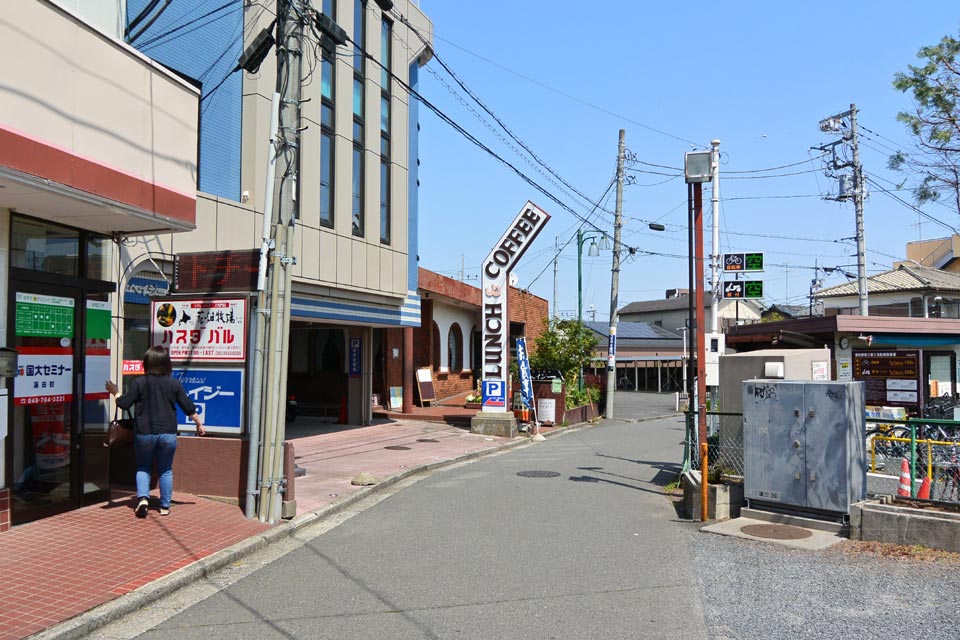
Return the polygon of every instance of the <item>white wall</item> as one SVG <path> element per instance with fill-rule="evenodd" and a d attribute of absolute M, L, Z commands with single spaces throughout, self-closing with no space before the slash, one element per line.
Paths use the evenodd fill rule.
<path fill-rule="evenodd" d="M 435 302 L 433 308 L 433 317 L 439 329 L 440 341 L 440 361 L 442 370 L 449 370 L 448 353 L 448 338 L 450 329 L 454 323 L 459 325 L 463 338 L 463 371 L 470 371 L 472 364 L 470 360 L 470 337 L 472 329 L 475 325 L 479 326 L 480 318 L 479 310 L 475 311 Z"/>

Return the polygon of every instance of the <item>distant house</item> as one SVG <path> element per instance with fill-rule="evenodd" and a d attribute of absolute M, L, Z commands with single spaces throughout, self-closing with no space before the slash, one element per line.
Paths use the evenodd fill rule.
<path fill-rule="evenodd" d="M 761 312 L 761 322 L 770 322 L 793 319 L 811 316 L 810 307 L 806 305 L 800 305 L 774 304 Z"/>
<path fill-rule="evenodd" d="M 686 327 L 689 311 L 689 296 L 686 290 L 668 290 L 666 299 L 632 302 L 621 308 L 618 314 L 621 323 L 633 322 L 648 323 L 676 332 Z M 718 313 L 719 324 L 722 332 L 726 327 L 742 324 L 750 324 L 760 321 L 763 307 L 758 301 L 752 300 L 722 299 L 719 304 Z M 708 317 L 712 302 L 711 296 L 707 295 L 704 302 Z"/>
<path fill-rule="evenodd" d="M 616 347 L 617 378 L 629 381 L 628 389 L 645 389 L 663 391 L 681 390 L 682 370 L 685 353 L 683 337 L 674 332 L 654 324 L 641 322 L 617 322 Z M 602 376 L 606 368 L 609 340 L 609 324 L 605 322 L 584 322 L 585 326 L 595 333 L 597 337 L 593 371 Z"/>
<path fill-rule="evenodd" d="M 868 303 L 870 315 L 880 316 L 938 318 L 960 318 L 960 273 L 904 262 L 895 268 L 867 278 Z M 857 282 L 853 281 L 814 292 L 816 297 L 822 303 L 825 315 L 859 314 L 859 290 Z"/>

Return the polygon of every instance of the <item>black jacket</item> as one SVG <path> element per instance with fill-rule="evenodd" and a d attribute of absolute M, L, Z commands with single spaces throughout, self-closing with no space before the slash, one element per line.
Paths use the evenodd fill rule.
<path fill-rule="evenodd" d="M 116 398 L 116 405 L 125 410 L 135 406 L 135 415 L 136 433 L 143 435 L 176 434 L 178 429 L 175 404 L 179 406 L 188 417 L 196 413 L 196 407 L 183 388 L 180 381 L 170 376 L 160 376 L 145 374 L 128 383 L 126 392 Z"/>

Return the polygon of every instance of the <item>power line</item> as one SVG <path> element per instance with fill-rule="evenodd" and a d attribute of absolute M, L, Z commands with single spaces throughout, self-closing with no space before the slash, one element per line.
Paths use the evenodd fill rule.
<path fill-rule="evenodd" d="M 229 0 L 216 8 L 194 19 L 170 29 L 155 36 L 140 44 L 140 50 L 145 50 L 159 43 L 162 39 L 179 32 L 184 29 L 204 19 L 226 9 L 231 9 L 228 12 L 190 30 L 176 37 L 181 37 L 220 19 L 239 9 L 243 10 L 243 5 L 236 2 L 236 0 Z M 174 40 L 172 38 L 166 42 Z"/>
<path fill-rule="evenodd" d="M 954 234 L 958 233 L 957 229 L 946 223 L 923 211 L 914 205 L 904 200 L 891 191 L 884 188 L 872 178 L 870 174 L 866 174 L 865 179 L 883 193 L 896 201 L 905 207 L 911 210 L 930 221 L 940 225 L 949 230 Z"/>

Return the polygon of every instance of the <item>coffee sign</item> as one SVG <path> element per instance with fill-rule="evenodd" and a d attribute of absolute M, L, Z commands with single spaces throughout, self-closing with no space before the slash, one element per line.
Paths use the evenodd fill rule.
<path fill-rule="evenodd" d="M 508 360 L 509 354 L 509 317 L 507 308 L 508 288 L 508 277 L 510 272 L 551 217 L 529 200 L 483 262 L 482 271 L 482 329 L 483 343 L 482 390 L 482 411 L 505 413 L 507 409 L 506 389 L 509 372 Z"/>

